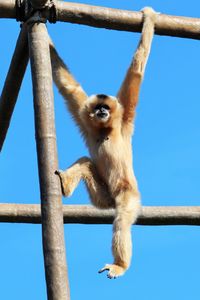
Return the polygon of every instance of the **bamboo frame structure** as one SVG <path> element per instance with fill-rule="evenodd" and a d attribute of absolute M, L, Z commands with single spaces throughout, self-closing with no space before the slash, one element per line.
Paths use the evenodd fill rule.
<path fill-rule="evenodd" d="M 0 100 L 0 151 L 3 145 L 28 61 L 30 55 L 33 86 L 35 122 L 41 201 L 41 205 L 21 204 L 0 204 L 0 222 L 25 223 L 37 224 L 42 222 L 43 247 L 48 298 L 50 300 L 70 300 L 65 249 L 63 223 L 86 224 L 112 224 L 114 216 L 114 210 L 100 210 L 88 205 L 62 205 L 60 183 L 58 177 L 54 173 L 58 165 L 54 116 L 54 110 L 51 69 L 47 31 L 43 21 L 52 19 L 50 8 L 54 5 L 56 21 L 68 22 L 102 28 L 134 32 L 140 32 L 142 27 L 142 13 L 76 3 L 57 1 L 53 3 L 48 0 L 25 0 L 38 14 L 36 19 L 27 17 L 25 11 L 23 17 L 25 22 L 20 33 L 6 79 Z M 200 225 L 200 206 L 176 207 L 143 207 L 136 224 L 141 225 Z M 200 40 L 200 19 L 194 18 L 172 16 L 161 14 L 157 18 L 155 33 L 159 35 L 167 35 Z M 16 19 L 17 9 L 16 0 L 0 0 L 0 18 L 7 18 Z"/>

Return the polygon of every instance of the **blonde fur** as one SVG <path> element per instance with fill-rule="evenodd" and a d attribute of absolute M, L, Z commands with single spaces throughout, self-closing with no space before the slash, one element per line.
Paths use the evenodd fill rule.
<path fill-rule="evenodd" d="M 114 258 L 114 263 L 105 265 L 100 271 L 101 272 L 108 270 L 108 278 L 115 278 L 124 274 L 130 264 L 132 252 L 131 231 L 131 224 L 135 222 L 139 214 L 141 208 L 140 199 L 137 183 L 132 166 L 132 157 L 131 138 L 133 131 L 133 121 L 135 114 L 135 110 L 138 100 L 140 86 L 142 81 L 149 53 L 154 32 L 154 25 L 156 18 L 156 14 L 150 7 L 143 9 L 144 19 L 141 37 L 137 50 L 125 77 L 124 81 L 116 98 L 111 96 L 101 95 L 93 95 L 89 98 L 82 88 L 73 77 L 57 53 L 51 41 L 50 46 L 53 76 L 55 82 L 60 92 L 66 100 L 66 103 L 81 131 L 84 137 L 90 152 L 91 158 L 84 157 L 78 160 L 69 168 L 65 171 L 57 171 L 61 181 L 63 195 L 67 196 L 71 195 L 81 179 L 85 181 L 91 199 L 94 205 L 100 208 L 109 208 L 114 207 L 116 212 L 113 228 L 112 250 Z M 98 117 L 99 107 L 104 109 L 105 113 L 105 117 Z"/>

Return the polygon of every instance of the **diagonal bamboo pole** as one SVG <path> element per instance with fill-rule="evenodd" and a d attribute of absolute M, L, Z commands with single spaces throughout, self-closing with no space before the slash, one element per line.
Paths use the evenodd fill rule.
<path fill-rule="evenodd" d="M 61 197 L 61 191 L 59 179 L 55 174 L 55 171 L 58 167 L 55 129 L 54 118 L 54 109 L 52 83 L 52 74 L 50 60 L 49 46 L 47 30 L 45 24 L 39 23 L 29 24 L 28 29 L 29 49 L 31 64 L 34 100 L 35 124 L 39 174 L 41 199 L 42 221 L 42 226 L 43 248 L 48 299 L 51 300 L 70 300 L 65 250 L 63 223 L 63 217 Z"/>
<path fill-rule="evenodd" d="M 136 225 L 200 225 L 200 206 L 156 206 L 158 207 L 150 206 L 144 206 L 138 219 Z M 114 209 L 106 210 L 101 210 L 94 207 L 90 205 L 63 205 L 63 211 L 64 223 L 68 224 L 71 223 L 76 224 L 112 224 L 114 217 Z M 0 222 L 24 223 L 41 224 L 41 210 L 40 205 L 36 204 L 9 204 L 5 203 L 0 205 Z"/>
<path fill-rule="evenodd" d="M 28 54 L 28 48 L 27 29 L 25 25 L 24 25 L 21 31 L 17 41 L 16 46 L 5 82 L 0 99 L 0 152 L 2 149 L 3 145 L 10 123 L 11 118 L 12 116 L 19 92 L 21 85 L 26 69 L 28 62 L 29 55 Z"/>

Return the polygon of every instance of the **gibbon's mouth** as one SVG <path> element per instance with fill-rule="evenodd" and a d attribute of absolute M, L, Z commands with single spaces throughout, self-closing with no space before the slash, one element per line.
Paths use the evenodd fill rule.
<path fill-rule="evenodd" d="M 108 121 L 110 117 L 110 116 L 109 112 L 105 111 L 96 111 L 95 113 L 91 113 L 89 114 L 92 119 L 97 122 L 103 122 L 103 123 Z"/>
<path fill-rule="evenodd" d="M 104 112 L 99 112 L 96 114 L 98 118 L 103 119 L 108 118 L 108 113 Z"/>
<path fill-rule="evenodd" d="M 106 123 L 109 119 L 109 113 L 105 112 L 98 112 L 96 115 L 96 121 L 102 123 Z"/>

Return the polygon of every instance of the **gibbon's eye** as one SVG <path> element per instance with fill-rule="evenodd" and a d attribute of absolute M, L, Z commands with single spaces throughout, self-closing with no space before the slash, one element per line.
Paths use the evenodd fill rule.
<path fill-rule="evenodd" d="M 95 106 L 94 110 L 98 110 L 102 109 L 102 108 L 106 110 L 110 110 L 110 107 L 106 104 L 99 104 Z"/>

